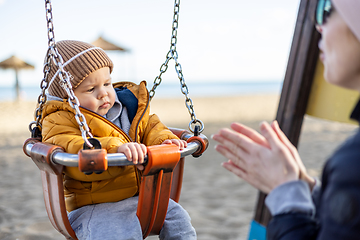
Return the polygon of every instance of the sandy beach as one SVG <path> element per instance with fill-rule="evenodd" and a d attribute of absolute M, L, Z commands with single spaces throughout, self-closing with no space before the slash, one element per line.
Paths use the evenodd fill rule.
<path fill-rule="evenodd" d="M 219 98 L 193 98 L 196 116 L 205 123 L 204 133 L 210 140 L 210 148 L 199 158 L 188 157 L 186 161 L 182 194 L 180 201 L 181 205 L 188 211 L 192 219 L 193 226 L 196 228 L 199 240 L 236 239 L 247 239 L 249 224 L 252 218 L 257 198 L 257 191 L 240 179 L 223 169 L 220 165 L 225 159 L 214 150 L 215 143 L 210 138 L 212 134 L 222 127 L 227 127 L 232 121 L 239 121 L 257 129 L 259 124 L 263 120 L 271 121 L 275 117 L 279 99 L 279 95 L 254 95 L 246 96 Z M 22 151 L 22 144 L 30 135 L 28 128 L 29 122 L 33 120 L 33 115 L 36 102 L 0 102 L 0 151 L 0 165 L 1 169 L 0 182 L 0 239 L 9 240 L 30 240 L 65 239 L 62 235 L 55 231 L 48 220 L 43 201 L 40 174 L 34 163 Z M 319 176 L 325 160 L 341 142 L 355 131 L 356 126 L 325 121 L 306 117 L 302 131 L 299 147 L 300 154 L 311 175 Z M 153 99 L 151 111 L 158 114 L 164 123 L 172 127 L 187 128 L 190 118 L 184 103 L 184 99 Z M 157 239 L 155 236 L 148 239 Z"/>

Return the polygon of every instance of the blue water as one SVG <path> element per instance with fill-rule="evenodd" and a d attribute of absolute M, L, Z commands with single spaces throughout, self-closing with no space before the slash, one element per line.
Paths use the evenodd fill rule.
<path fill-rule="evenodd" d="M 280 94 L 282 85 L 282 82 L 278 81 L 268 82 L 270 81 L 260 82 L 242 82 L 224 82 L 220 83 L 216 82 L 203 83 L 197 82 L 193 83 L 187 82 L 189 97 L 208 97 L 233 96 L 259 94 Z M 181 92 L 179 83 L 162 83 L 156 90 L 155 98 L 173 98 L 184 97 Z M 21 98 L 25 100 L 36 100 L 41 92 L 39 87 L 35 86 L 21 87 Z M 15 99 L 15 91 L 13 87 L 0 87 L 0 101 L 10 101 Z M 148 88 L 151 89 L 153 83 L 148 83 Z"/>

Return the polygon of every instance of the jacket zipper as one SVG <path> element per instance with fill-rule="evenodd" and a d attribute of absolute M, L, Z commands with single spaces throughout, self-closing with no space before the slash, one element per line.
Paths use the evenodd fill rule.
<path fill-rule="evenodd" d="M 87 112 L 89 114 L 102 120 L 105 122 L 110 125 L 121 133 L 125 136 L 126 136 L 127 140 L 130 142 L 132 142 L 132 140 L 130 136 L 120 128 L 116 125 L 107 119 L 103 117 L 97 113 L 90 110 L 82 107 L 80 105 L 81 111 Z"/>
<path fill-rule="evenodd" d="M 144 115 L 149 105 L 150 100 L 149 99 L 149 93 L 148 96 L 147 104 L 138 122 L 136 126 L 135 137 L 135 142 L 138 142 L 138 128 L 142 118 L 143 118 Z"/>
<path fill-rule="evenodd" d="M 81 111 L 84 111 L 95 117 L 99 118 L 107 123 L 123 134 L 125 136 L 126 136 L 128 141 L 131 142 L 132 142 L 131 138 L 129 135 L 116 125 L 107 119 L 103 117 L 97 113 L 90 110 L 82 107 L 80 105 Z M 139 192 L 141 182 L 140 177 L 141 179 L 142 174 L 137 168 L 136 166 L 133 166 L 135 170 L 135 174 L 137 182 L 138 188 L 138 190 L 136 194 L 140 193 Z M 139 124 L 147 109 L 149 104 L 149 100 L 148 99 L 146 107 L 141 116 L 136 126 L 135 137 L 135 142 L 137 142 L 137 136 L 138 128 Z"/>
<path fill-rule="evenodd" d="M 135 135 L 135 142 L 138 142 L 138 128 L 142 118 L 143 118 L 144 115 L 149 105 L 150 100 L 149 99 L 149 93 L 147 93 L 148 97 L 147 103 L 145 108 L 136 126 Z M 136 173 L 137 182 L 139 187 L 137 194 L 139 194 L 139 193 L 141 182 L 140 178 L 142 177 L 142 172 L 135 167 Z"/>

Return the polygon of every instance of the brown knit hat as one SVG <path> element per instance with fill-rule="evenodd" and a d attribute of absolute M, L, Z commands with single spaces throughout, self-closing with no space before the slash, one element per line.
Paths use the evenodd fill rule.
<path fill-rule="evenodd" d="M 63 66 L 65 71 L 69 72 L 71 76 L 70 81 L 74 90 L 88 75 L 97 70 L 104 67 L 110 67 L 110 74 L 113 69 L 113 64 L 111 60 L 105 52 L 100 48 L 84 42 L 71 40 L 64 40 L 56 43 L 56 47 L 59 53 L 62 57 L 64 62 Z M 57 73 L 59 68 L 51 61 L 51 68 L 48 77 L 50 84 L 48 90 L 49 94 L 55 96 L 65 99 L 68 98 L 66 91 L 61 87 L 59 81 L 60 79 Z"/>

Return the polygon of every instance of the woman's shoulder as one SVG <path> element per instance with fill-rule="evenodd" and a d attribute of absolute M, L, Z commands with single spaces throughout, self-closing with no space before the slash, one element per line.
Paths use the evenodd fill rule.
<path fill-rule="evenodd" d="M 346 140 L 336 151 L 334 155 L 336 156 L 340 155 L 342 157 L 347 157 L 355 156 L 356 158 L 359 157 L 360 159 L 360 131 L 358 128 L 355 133 Z"/>
<path fill-rule="evenodd" d="M 360 131 L 357 132 L 343 143 L 328 161 L 324 170 L 324 174 L 329 174 L 338 181 L 343 182 L 354 182 L 354 180 L 358 181 L 360 185 Z"/>

